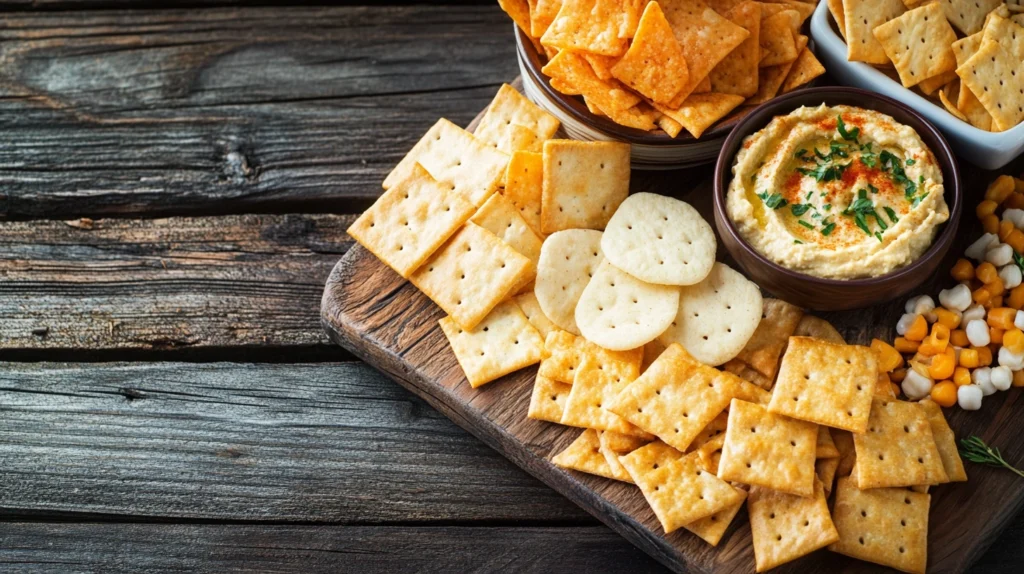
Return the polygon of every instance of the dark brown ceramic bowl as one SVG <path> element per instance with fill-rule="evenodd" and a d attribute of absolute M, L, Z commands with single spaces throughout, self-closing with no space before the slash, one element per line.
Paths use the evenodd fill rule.
<path fill-rule="evenodd" d="M 923 117 L 905 104 L 875 93 L 848 87 L 822 87 L 809 89 L 779 97 L 756 108 L 736 125 L 723 146 L 716 165 L 714 184 L 714 207 L 716 228 L 726 248 L 751 279 L 773 295 L 800 306 L 817 310 L 843 310 L 876 305 L 909 293 L 934 274 L 954 240 L 962 210 L 962 193 L 956 158 L 943 136 Z M 909 265 L 879 277 L 847 280 L 825 279 L 797 272 L 778 265 L 754 249 L 740 236 L 725 211 L 725 195 L 732 177 L 732 167 L 736 153 L 747 136 L 763 128 L 776 116 L 787 114 L 801 106 L 823 105 L 847 105 L 870 109 L 890 116 L 900 123 L 913 127 L 934 155 L 942 171 L 945 197 L 950 209 L 950 218 L 938 232 L 932 245 L 924 255 Z"/>

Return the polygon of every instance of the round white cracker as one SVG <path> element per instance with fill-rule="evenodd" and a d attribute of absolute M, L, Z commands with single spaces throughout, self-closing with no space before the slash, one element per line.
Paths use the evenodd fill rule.
<path fill-rule="evenodd" d="M 676 315 L 679 302 L 679 288 L 674 286 L 654 285 L 634 278 L 604 259 L 584 290 L 576 307 L 575 316 L 576 323 L 585 338 L 606 349 L 622 351 L 638 348 L 655 339 L 667 328 Z"/>
<path fill-rule="evenodd" d="M 677 315 L 668 328 L 658 339 L 664 344 L 679 343 L 696 359 L 708 365 L 720 365 L 735 357 L 744 347 L 754 332 L 762 317 L 762 296 L 758 287 L 738 272 L 721 263 L 715 263 L 710 273 L 704 281 L 692 286 L 682 287 Z"/>
<path fill-rule="evenodd" d="M 542 244 L 534 290 L 540 307 L 549 320 L 560 328 L 576 335 L 580 334 L 575 319 L 575 308 L 581 294 L 603 259 L 601 248 L 601 232 L 596 230 L 573 229 L 556 232 L 548 236 Z"/>
<path fill-rule="evenodd" d="M 638 193 L 628 197 L 619 207 L 606 227 L 602 241 L 602 248 L 606 258 L 616 266 L 644 282 L 666 285 L 692 285 L 700 282 L 708 275 L 715 261 L 716 241 L 712 228 L 692 206 L 677 199 L 650 193 Z"/>

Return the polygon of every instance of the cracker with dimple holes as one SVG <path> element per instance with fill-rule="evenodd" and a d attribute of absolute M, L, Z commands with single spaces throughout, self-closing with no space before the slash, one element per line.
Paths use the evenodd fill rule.
<path fill-rule="evenodd" d="M 974 34 L 982 30 L 986 15 L 1001 4 L 1003 0 L 938 0 L 949 22 L 967 36 Z"/>
<path fill-rule="evenodd" d="M 856 345 L 838 345 L 807 337 L 791 337 L 782 362 L 769 407 L 770 412 L 862 434 L 867 427 L 878 370 L 876 354 L 870 348 Z"/>
<path fill-rule="evenodd" d="M 619 460 L 619 457 L 633 451 L 647 443 L 644 439 L 626 434 L 609 431 L 598 431 L 600 445 L 600 449 L 616 479 L 632 483 L 632 479 Z"/>
<path fill-rule="evenodd" d="M 567 384 L 572 384 L 575 378 L 576 371 L 585 354 L 591 354 L 603 361 L 618 361 L 636 365 L 639 370 L 642 358 L 642 349 L 637 349 L 626 351 L 612 351 L 597 346 L 583 338 L 561 330 L 554 330 L 548 334 L 545 340 L 545 347 L 546 355 L 539 368 L 539 374 Z"/>
<path fill-rule="evenodd" d="M 817 436 L 817 429 L 815 424 L 797 420 L 771 413 L 762 406 L 735 399 L 730 404 L 728 425 L 718 475 L 725 480 L 761 486 L 800 496 L 812 496 L 815 476 L 815 459 Z"/>
<path fill-rule="evenodd" d="M 503 195 L 513 203 L 526 223 L 537 233 L 541 233 L 540 219 L 541 211 L 541 199 L 543 179 L 543 157 L 541 153 L 518 151 L 513 153 L 509 162 L 505 179 L 506 183 Z"/>
<path fill-rule="evenodd" d="M 524 148 L 528 151 L 540 151 L 542 142 L 553 138 L 561 123 L 552 115 L 537 106 L 508 84 L 503 84 L 485 112 L 474 132 L 477 138 L 491 144 L 507 154 Z M 532 144 L 527 147 L 522 135 L 517 134 L 517 126 L 533 135 Z"/>
<path fill-rule="evenodd" d="M 551 24 L 544 33 L 540 40 L 543 45 L 565 51 L 589 52 L 601 55 L 613 56 L 620 55 L 626 48 L 626 40 L 620 37 L 621 2 L 617 0 L 562 0 L 561 8 Z"/>
<path fill-rule="evenodd" d="M 742 502 L 743 496 L 740 491 L 701 467 L 696 453 L 682 455 L 662 442 L 654 442 L 623 456 L 620 460 L 644 495 L 667 534 L 681 527 L 710 516 Z"/>
<path fill-rule="evenodd" d="M 956 71 L 961 78 L 962 84 L 970 88 L 992 118 L 994 126 L 999 131 L 1010 129 L 1024 120 L 1024 73 L 1021 69 L 1021 61 L 1007 52 L 1001 44 L 990 39 L 985 39 L 976 54 Z"/>
<path fill-rule="evenodd" d="M 953 482 L 967 481 L 967 476 L 957 446 L 955 434 L 949 426 L 940 406 L 931 400 L 919 402 L 927 418 L 945 471 L 949 480 Z"/>
<path fill-rule="evenodd" d="M 891 567 L 902 571 L 922 574 L 926 571 L 928 522 L 930 495 L 914 492 L 901 488 L 883 488 L 860 490 L 852 478 L 840 478 L 836 488 L 836 497 L 833 512 L 833 519 L 840 539 L 829 546 L 829 550 L 862 560 Z"/>
<path fill-rule="evenodd" d="M 464 330 L 449 317 L 442 319 L 439 323 L 457 359 L 472 387 L 475 388 L 515 371 L 540 361 L 543 353 L 543 339 L 514 302 L 509 300 L 499 304 L 473 330 Z"/>
<path fill-rule="evenodd" d="M 759 41 L 760 34 L 761 4 L 753 1 L 745 1 L 731 8 L 725 15 L 729 20 L 748 31 L 749 36 L 720 62 L 709 74 L 713 91 L 749 97 L 754 95 L 758 88 L 758 70 L 761 53 Z"/>
<path fill-rule="evenodd" d="M 622 84 L 614 79 L 602 80 L 587 61 L 580 55 L 566 51 L 561 51 L 542 68 L 542 73 L 552 78 L 552 86 L 565 94 L 562 83 L 572 87 L 569 93 L 583 95 L 588 102 L 605 112 L 612 110 L 625 110 L 634 106 L 642 101 L 640 97 L 630 91 Z"/>
<path fill-rule="evenodd" d="M 779 359 L 788 342 L 789 337 L 793 334 L 803 315 L 802 309 L 779 299 L 764 299 L 763 304 L 762 319 L 744 348 L 735 357 L 750 366 L 768 378 L 774 380 L 779 366 Z"/>
<path fill-rule="evenodd" d="M 392 171 L 383 182 L 384 189 L 389 189 L 410 174 L 418 162 L 435 179 L 461 195 L 476 206 L 481 206 L 497 188 L 503 176 L 509 159 L 508 155 L 477 139 L 471 134 L 447 120 L 442 118 L 428 131 Z"/>
<path fill-rule="evenodd" d="M 812 315 L 804 315 L 798 323 L 793 333 L 793 336 L 804 337 L 809 337 L 841 345 L 847 344 L 842 335 L 828 321 Z"/>
<path fill-rule="evenodd" d="M 596 429 L 585 429 L 577 439 L 564 450 L 552 457 L 551 462 L 560 467 L 613 479 L 617 479 L 600 450 L 599 440 Z"/>
<path fill-rule="evenodd" d="M 594 230 L 572 229 L 551 234 L 546 238 L 542 246 L 538 264 L 535 291 L 539 303 L 544 313 L 552 323 L 569 332 L 578 335 L 579 331 L 575 319 L 575 309 L 582 293 L 603 259 L 601 247 L 602 233 Z"/>
<path fill-rule="evenodd" d="M 641 347 L 655 338 L 665 330 L 675 315 L 679 304 L 678 287 L 652 284 L 638 280 L 614 266 L 607 259 L 601 263 L 581 295 L 575 310 L 575 320 L 581 334 L 589 340 L 604 348 L 622 351 Z"/>
<path fill-rule="evenodd" d="M 405 279 L 448 240 L 469 218 L 475 210 L 472 204 L 432 178 L 422 166 L 415 164 L 407 177 L 394 185 L 350 226 L 346 232 Z"/>
<path fill-rule="evenodd" d="M 533 291 L 528 292 L 517 295 L 514 299 L 528 320 L 538 331 L 542 337 L 546 338 L 549 333 L 558 329 L 546 316 L 541 308 Z"/>
<path fill-rule="evenodd" d="M 657 436 L 673 447 L 685 451 L 696 437 L 725 409 L 733 397 L 753 398 L 752 386 L 730 374 L 721 372 L 698 362 L 691 357 L 678 345 L 670 345 L 639 378 L 611 400 L 606 401 L 605 407 L 640 428 Z"/>
<path fill-rule="evenodd" d="M 816 459 L 815 464 L 815 470 L 817 478 L 823 485 L 826 496 L 830 494 L 834 484 L 836 473 L 841 460 L 837 457 L 833 458 Z"/>
<path fill-rule="evenodd" d="M 840 454 L 833 440 L 829 429 L 824 426 L 818 426 L 818 435 L 816 445 L 816 459 L 839 458 Z"/>
<path fill-rule="evenodd" d="M 680 301 L 677 314 L 659 339 L 664 344 L 679 343 L 697 360 L 710 365 L 720 365 L 735 357 L 748 343 L 761 321 L 762 300 L 759 288 L 741 274 L 721 263 L 714 263 L 710 274 L 698 284 L 681 288 Z"/>
<path fill-rule="evenodd" d="M 612 359 L 591 351 L 584 351 L 582 355 L 561 422 L 566 425 L 612 431 L 639 436 L 649 436 L 606 408 L 608 402 L 639 375 L 639 361 L 625 361 Z"/>
<path fill-rule="evenodd" d="M 839 540 L 839 535 L 830 515 L 821 482 L 813 484 L 811 495 L 804 497 L 775 491 L 757 486 L 752 486 L 748 498 L 748 507 L 757 572 L 762 572 L 804 556 Z"/>
<path fill-rule="evenodd" d="M 784 94 L 789 92 L 810 82 L 825 73 L 825 69 L 810 49 L 805 47 L 800 52 L 781 87 L 780 92 Z"/>
<path fill-rule="evenodd" d="M 543 232 L 547 233 L 576 228 L 603 230 L 612 216 L 628 195 L 630 176 L 630 145 L 616 142 L 582 142 L 566 140 L 549 140 L 544 147 L 544 168 L 541 223 Z"/>
<path fill-rule="evenodd" d="M 741 496 L 740 502 L 725 508 L 708 517 L 683 525 L 683 528 L 693 533 L 712 546 L 716 546 L 721 540 L 735 516 L 743 506 L 747 496 L 747 492 L 739 487 L 735 489 Z"/>
<path fill-rule="evenodd" d="M 533 419 L 560 423 L 566 401 L 572 386 L 537 374 L 534 384 L 527 416 Z"/>
<path fill-rule="evenodd" d="M 795 61 L 799 53 L 796 45 L 793 22 L 799 20 L 799 14 L 794 10 L 784 10 L 777 13 L 762 17 L 759 38 L 762 56 L 759 62 L 759 67 L 766 67 L 784 64 Z"/>
<path fill-rule="evenodd" d="M 720 434 L 707 441 L 698 448 L 696 450 L 700 458 L 702 466 L 709 471 L 717 475 L 723 447 L 724 447 L 725 435 Z"/>
<path fill-rule="evenodd" d="M 956 35 L 944 16 L 941 6 L 937 3 L 931 3 L 905 13 L 873 29 L 873 34 L 895 67 L 904 87 L 911 87 L 926 79 L 956 69 L 956 60 L 950 45 L 957 40 Z"/>
<path fill-rule="evenodd" d="M 948 482 L 948 478 L 935 442 L 928 419 L 919 404 L 878 397 L 874 397 L 866 433 L 852 435 L 857 459 L 854 475 L 860 489 L 938 484 Z"/>
<path fill-rule="evenodd" d="M 846 21 L 846 37 L 848 48 L 848 60 L 865 62 L 872 64 L 888 64 L 890 61 L 885 51 L 872 32 L 874 28 L 906 12 L 906 7 L 901 0 L 843 0 L 843 5 Z"/>
<path fill-rule="evenodd" d="M 728 417 L 728 413 L 723 411 L 704 427 L 693 439 L 688 449 L 690 451 L 694 450 L 698 448 L 716 437 L 721 436 L 724 438 L 724 433 L 727 427 Z"/>
<path fill-rule="evenodd" d="M 737 95 L 712 92 L 708 93 L 692 94 L 678 106 L 656 105 L 656 109 L 678 122 L 690 133 L 696 138 L 700 137 L 706 129 L 727 115 L 744 101 L 744 97 Z"/>
<path fill-rule="evenodd" d="M 982 33 L 982 41 L 989 39 L 999 42 L 1008 53 L 1019 60 L 1024 59 L 1024 29 L 1018 24 L 1008 18 L 993 13 L 989 16 Z"/>
<path fill-rule="evenodd" d="M 692 206 L 677 199 L 650 193 L 636 193 L 626 199 L 609 221 L 601 241 L 605 258 L 620 269 L 645 282 L 664 285 L 690 285 L 700 282 L 710 273 L 716 248 L 716 240 L 712 228 Z"/>
<path fill-rule="evenodd" d="M 462 329 L 471 330 L 487 316 L 490 311 L 526 281 L 534 272 L 534 266 L 529 260 L 493 234 L 468 221 L 448 242 L 409 277 L 410 281 L 448 314 Z"/>
<path fill-rule="evenodd" d="M 723 364 L 720 368 L 756 385 L 760 388 L 766 390 L 771 390 L 774 385 L 774 380 L 768 378 L 748 365 L 737 359 L 732 359 Z"/>
<path fill-rule="evenodd" d="M 527 257 L 536 266 L 539 260 L 542 243 L 541 239 L 526 222 L 512 202 L 500 194 L 493 194 L 471 219 L 472 222 L 489 231 L 521 254 Z"/>
<path fill-rule="evenodd" d="M 656 102 L 669 102 L 685 86 L 688 80 L 687 66 L 682 47 L 676 39 L 670 26 L 657 2 L 651 2 L 646 7 L 631 45 L 625 54 L 611 69 L 612 75 L 641 94 Z"/>

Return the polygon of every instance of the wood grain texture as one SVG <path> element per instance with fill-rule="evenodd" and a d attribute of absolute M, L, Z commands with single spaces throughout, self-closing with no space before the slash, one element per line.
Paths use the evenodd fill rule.
<path fill-rule="evenodd" d="M 380 194 L 383 177 L 415 141 L 442 115 L 464 126 L 493 96 L 500 83 L 516 73 L 512 24 L 495 4 L 452 8 L 426 6 L 213 8 L 200 10 L 122 10 L 6 14 L 0 33 L 0 126 L 11 145 L 0 146 L 0 218 L 64 218 L 113 214 L 169 214 L 312 211 L 357 212 Z"/>
<path fill-rule="evenodd" d="M 443 416 L 361 363 L 268 365 L 163 363 L 59 364 L 0 364 L 0 515 L 77 513 L 170 519 L 339 523 L 507 522 L 593 524 L 581 511 L 446 420 Z"/>
<path fill-rule="evenodd" d="M 323 322 L 335 341 L 383 371 L 482 440 L 573 501 L 663 563 L 676 571 L 727 572 L 751 569 L 753 561 L 749 529 L 742 513 L 716 550 L 682 529 L 666 536 L 638 490 L 630 485 L 559 469 L 547 460 L 574 439 L 579 430 L 526 419 L 534 368 L 523 370 L 477 390 L 470 388 L 436 322 L 444 314 L 423 295 L 360 246 L 354 247 L 332 272 L 323 298 Z M 971 465 L 969 482 L 934 488 L 929 546 L 929 569 L 935 572 L 961 572 L 978 559 L 1024 505 L 1024 487 L 1014 475 L 990 468 Z M 1017 439 L 1022 429 L 1015 414 L 1024 404 L 1020 392 L 1010 392 L 988 397 L 981 412 L 950 411 L 950 423 L 960 436 L 975 434 L 1004 449 L 1004 455 L 1013 465 L 1024 465 L 1024 444 Z M 631 191 L 656 189 L 691 202 L 709 220 L 711 212 L 706 168 L 681 172 L 635 173 Z M 872 309 L 827 314 L 850 342 L 867 343 L 873 335 L 890 341 L 904 302 L 898 301 Z M 821 551 L 783 567 L 779 571 L 798 572 L 871 571 L 872 566 Z M 975 204 L 991 174 L 967 169 L 968 206 Z M 966 221 L 960 243 L 952 249 L 961 251 L 974 225 Z M 928 292 L 946 279 L 938 276 L 922 289 Z M 704 180 L 701 184 L 688 186 L 679 182 Z"/>
<path fill-rule="evenodd" d="M 215 217 L 132 220 L 120 219 L 10 222 L 0 223 L 0 358 L 9 358 L 25 351 L 79 352 L 116 349 L 126 350 L 195 352 L 216 349 L 249 349 L 259 354 L 274 348 L 328 350 L 327 339 L 317 326 L 321 287 L 334 263 L 353 243 L 345 232 L 355 215 L 248 215 Z"/>

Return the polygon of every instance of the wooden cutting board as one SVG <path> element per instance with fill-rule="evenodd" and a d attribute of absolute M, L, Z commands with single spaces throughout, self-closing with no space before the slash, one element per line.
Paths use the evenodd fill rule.
<path fill-rule="evenodd" d="M 576 438 L 582 430 L 526 418 L 536 367 L 526 369 L 474 390 L 469 386 L 437 323 L 445 314 L 426 297 L 359 245 L 354 248 L 336 265 L 327 283 L 322 302 L 322 323 L 333 340 L 389 376 L 506 457 L 601 520 L 626 539 L 677 572 L 754 572 L 754 559 L 746 511 L 739 513 L 718 547 L 712 547 L 683 529 L 666 536 L 638 488 L 632 485 L 556 467 L 548 460 Z M 961 572 L 978 559 L 1024 504 L 1024 480 L 1007 471 L 966 463 L 970 481 L 932 488 L 928 572 Z M 1007 461 L 1024 467 L 1024 388 L 986 397 L 981 411 L 945 410 L 958 436 L 977 435 L 1002 450 Z M 632 173 L 631 192 L 648 191 L 674 196 L 694 205 L 710 223 L 712 219 L 711 166 L 676 171 Z M 903 311 L 903 300 L 868 309 L 824 314 L 851 343 L 867 344 L 873 336 L 892 341 L 894 325 Z M 780 572 L 852 572 L 883 571 L 881 567 L 851 559 L 823 550 L 776 569 Z M 968 208 L 976 204 L 994 173 L 962 166 Z M 966 209 L 959 236 L 941 270 L 947 270 L 969 241 L 981 234 L 971 209 Z M 944 271 L 924 285 L 919 292 L 933 294 L 951 283 Z M 1003 172 L 1017 174 L 1023 161 L 1017 160 Z M 732 264 L 722 248 L 718 258 Z"/>

